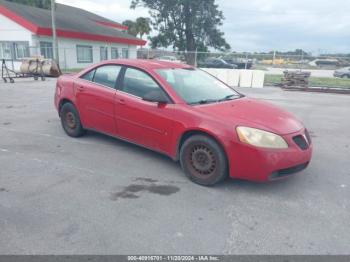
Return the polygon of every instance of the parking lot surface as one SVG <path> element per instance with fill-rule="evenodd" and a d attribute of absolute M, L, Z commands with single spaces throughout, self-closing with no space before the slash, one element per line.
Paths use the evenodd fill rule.
<path fill-rule="evenodd" d="M 213 188 L 202 187 L 191 182 L 185 177 L 179 165 L 163 155 L 106 136 L 91 132 L 79 139 L 69 138 L 62 129 L 53 102 L 55 79 L 49 79 L 45 82 L 29 80 L 18 81 L 14 84 L 0 83 L 0 254 L 257 254 L 350 254 L 350 236 L 350 96 L 340 95 L 281 91 L 276 88 L 252 89 L 238 89 L 249 96 L 266 100 L 292 112 L 302 120 L 311 132 L 314 145 L 314 157 L 308 169 L 286 180 L 262 184 L 230 179 Z"/>

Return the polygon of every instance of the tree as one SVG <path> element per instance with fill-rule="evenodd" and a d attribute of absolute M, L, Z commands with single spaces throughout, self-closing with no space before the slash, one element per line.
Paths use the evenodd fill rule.
<path fill-rule="evenodd" d="M 141 40 L 145 34 L 147 35 L 152 31 L 150 23 L 151 22 L 149 18 L 140 17 L 136 19 L 136 26 L 137 30 L 140 35 Z"/>
<path fill-rule="evenodd" d="M 32 6 L 40 8 L 49 9 L 50 9 L 51 5 L 51 1 L 49 0 L 8 0 L 8 1 Z"/>
<path fill-rule="evenodd" d="M 122 22 L 123 25 L 128 27 L 128 33 L 134 36 L 137 36 L 138 32 L 137 31 L 136 22 L 135 22 L 131 20 L 126 20 Z"/>
<path fill-rule="evenodd" d="M 141 40 L 146 33 L 147 35 L 151 32 L 150 19 L 148 18 L 140 17 L 136 19 L 136 21 L 129 20 L 125 20 L 122 24 L 128 27 L 128 33 L 132 35 L 136 36 L 140 35 Z"/>
<path fill-rule="evenodd" d="M 222 25 L 223 18 L 223 13 L 218 10 L 218 6 L 214 0 L 132 0 L 131 8 L 136 8 L 142 6 L 150 9 L 150 14 L 152 18 L 152 24 L 154 29 L 158 31 L 158 35 L 151 38 L 151 42 L 152 48 L 161 47 L 167 47 L 171 46 L 180 51 L 187 51 L 186 57 L 187 63 L 194 64 L 195 56 L 194 51 L 208 51 L 208 47 L 212 47 L 219 50 L 225 50 L 231 48 L 224 38 L 224 33 L 219 30 L 218 26 Z"/>

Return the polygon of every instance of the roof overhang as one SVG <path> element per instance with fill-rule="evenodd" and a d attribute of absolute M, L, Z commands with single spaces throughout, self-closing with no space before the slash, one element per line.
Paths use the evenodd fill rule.
<path fill-rule="evenodd" d="M 142 40 L 117 37 L 101 35 L 94 34 L 82 32 L 78 32 L 66 30 L 58 29 L 56 31 L 58 37 L 95 41 L 114 43 L 118 43 L 134 45 L 145 45 L 146 41 Z M 33 33 L 40 36 L 52 36 L 52 29 L 50 28 L 41 27 L 27 20 L 8 9 L 3 6 L 0 6 L 0 14 L 1 14 L 15 22 Z M 98 22 L 107 26 L 112 26 L 112 22 L 107 24 L 104 22 Z M 120 28 L 120 25 L 119 29 L 127 29 L 127 27 Z M 115 23 L 113 25 L 115 28 Z"/>

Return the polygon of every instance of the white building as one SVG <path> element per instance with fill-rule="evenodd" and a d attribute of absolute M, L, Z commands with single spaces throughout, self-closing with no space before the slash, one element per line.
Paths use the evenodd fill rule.
<path fill-rule="evenodd" d="M 145 45 L 146 42 L 125 32 L 128 28 L 118 23 L 81 9 L 61 4 L 56 4 L 56 24 L 58 40 L 59 61 L 61 68 L 70 69 L 83 68 L 93 63 L 108 59 L 113 59 L 121 57 L 126 58 L 136 58 L 136 47 Z M 0 59 L 4 59 L 16 68 L 23 58 L 35 55 L 41 55 L 47 58 L 53 58 L 53 48 L 50 10 L 32 7 L 2 0 L 0 0 Z"/>

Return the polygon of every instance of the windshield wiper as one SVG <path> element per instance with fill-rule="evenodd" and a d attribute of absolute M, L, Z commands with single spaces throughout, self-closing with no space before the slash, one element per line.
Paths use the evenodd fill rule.
<path fill-rule="evenodd" d="M 213 103 L 218 102 L 218 100 L 212 99 L 205 99 L 201 100 L 194 102 L 189 103 L 190 105 L 203 104 Z"/>
<path fill-rule="evenodd" d="M 217 100 L 218 102 L 230 100 L 234 100 L 233 99 L 242 97 L 242 95 L 238 94 L 230 94 L 232 95 L 228 95 L 221 99 Z"/>
<path fill-rule="evenodd" d="M 190 103 L 189 104 L 189 105 L 204 104 L 212 103 L 221 102 L 229 100 L 233 100 L 234 99 L 243 97 L 245 95 L 239 94 L 230 94 L 232 95 L 228 95 L 221 99 L 205 99 Z"/>

